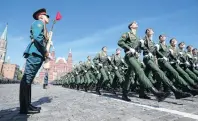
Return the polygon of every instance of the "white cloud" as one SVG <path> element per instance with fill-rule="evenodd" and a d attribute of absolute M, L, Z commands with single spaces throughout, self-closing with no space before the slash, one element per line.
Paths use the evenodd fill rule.
<path fill-rule="evenodd" d="M 19 41 L 17 42 L 22 41 L 26 39 L 22 36 L 8 36 L 8 40 L 11 41 Z"/>

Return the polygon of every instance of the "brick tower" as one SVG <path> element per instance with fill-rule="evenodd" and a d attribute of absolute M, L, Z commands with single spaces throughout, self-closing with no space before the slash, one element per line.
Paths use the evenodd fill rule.
<path fill-rule="evenodd" d="M 67 61 L 68 67 L 68 72 L 71 72 L 72 70 L 72 53 L 71 49 L 70 49 Z"/>

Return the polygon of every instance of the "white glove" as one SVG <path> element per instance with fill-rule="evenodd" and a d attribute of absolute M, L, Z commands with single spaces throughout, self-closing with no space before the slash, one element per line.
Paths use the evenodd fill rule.
<path fill-rule="evenodd" d="M 97 71 L 95 72 L 99 73 L 99 71 Z"/>
<path fill-rule="evenodd" d="M 49 54 L 47 58 L 50 60 L 53 60 L 53 58 L 49 52 Z"/>
<path fill-rule="evenodd" d="M 109 56 L 108 57 L 108 58 L 111 62 L 111 57 Z"/>
<path fill-rule="evenodd" d="M 177 60 L 177 63 L 180 64 L 180 60 Z"/>
<path fill-rule="evenodd" d="M 143 62 L 140 63 L 144 66 L 145 66 Z"/>
<path fill-rule="evenodd" d="M 193 63 L 193 67 L 196 67 L 195 63 L 194 65 Z"/>
<path fill-rule="evenodd" d="M 98 65 L 102 67 L 104 65 L 100 63 Z"/>
<path fill-rule="evenodd" d="M 78 72 L 75 73 L 78 74 Z"/>
<path fill-rule="evenodd" d="M 178 53 L 181 55 L 183 55 L 183 53 L 181 52 Z"/>
<path fill-rule="evenodd" d="M 110 74 L 109 70 L 108 73 L 109 74 Z"/>
<path fill-rule="evenodd" d="M 144 40 L 142 38 L 140 41 L 142 48 L 144 45 Z"/>
<path fill-rule="evenodd" d="M 124 62 L 124 59 L 121 59 L 122 62 Z"/>
<path fill-rule="evenodd" d="M 191 58 L 193 57 L 189 54 L 186 55 L 190 58 Z"/>
<path fill-rule="evenodd" d="M 157 49 L 158 51 L 160 46 L 158 45 L 160 44 L 157 44 L 155 46 Z"/>
<path fill-rule="evenodd" d="M 153 57 L 152 53 L 149 53 L 148 55 L 149 57 Z"/>
<path fill-rule="evenodd" d="M 133 55 L 135 53 L 135 49 L 131 48 L 130 47 L 130 51 Z"/>
<path fill-rule="evenodd" d="M 92 68 L 94 68 L 94 65 L 91 65 Z"/>
<path fill-rule="evenodd" d="M 168 50 L 172 53 L 170 54 L 173 54 L 173 50 L 171 49 Z"/>
<path fill-rule="evenodd" d="M 85 73 L 88 71 L 84 70 Z"/>
<path fill-rule="evenodd" d="M 168 61 L 168 58 L 164 57 L 162 58 L 166 61 Z"/>
<path fill-rule="evenodd" d="M 186 60 L 185 64 L 189 65 L 191 64 L 187 61 Z"/>
<path fill-rule="evenodd" d="M 119 68 L 115 66 L 116 71 L 117 69 Z"/>

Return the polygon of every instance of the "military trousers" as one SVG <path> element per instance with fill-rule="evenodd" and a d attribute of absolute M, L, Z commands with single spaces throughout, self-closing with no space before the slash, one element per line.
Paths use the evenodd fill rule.
<path fill-rule="evenodd" d="M 185 72 L 188 73 L 189 76 L 197 83 L 198 83 L 198 76 L 194 73 L 188 68 L 186 68 L 188 67 L 184 68 Z"/>
<path fill-rule="evenodd" d="M 194 68 L 191 69 L 193 72 L 194 73 L 198 76 L 198 70 L 197 70 Z"/>
<path fill-rule="evenodd" d="M 43 61 L 42 57 L 35 55 L 29 55 L 26 60 L 26 62 L 24 74 L 21 81 L 20 86 L 19 96 L 20 106 L 20 111 L 24 112 L 28 111 L 29 106 L 31 102 L 31 85 L 33 81 L 33 80 L 41 66 L 43 62 Z"/>
<path fill-rule="evenodd" d="M 149 69 L 149 70 L 153 72 L 153 73 L 156 77 L 155 76 L 156 80 L 156 81 L 160 81 L 165 85 L 168 87 L 171 87 L 172 85 L 172 84 L 168 78 L 168 76 L 167 78 L 165 74 L 154 61 L 154 59 L 149 57 L 144 57 L 144 59 L 143 60 L 146 66 L 147 70 Z"/>
<path fill-rule="evenodd" d="M 113 79 L 112 86 L 114 89 L 118 87 L 118 83 L 121 84 L 123 80 L 123 78 L 118 69 L 116 70 L 114 70 L 115 75 L 114 75 Z"/>
<path fill-rule="evenodd" d="M 125 62 L 127 63 L 128 67 L 127 73 L 125 75 L 125 80 L 123 86 L 123 90 L 128 91 L 130 87 L 131 82 L 130 77 L 131 73 L 134 72 L 138 79 L 140 86 L 144 87 L 145 88 L 152 88 L 153 86 L 152 84 L 145 74 L 143 70 L 139 64 L 136 58 L 129 54 L 126 54 L 125 57 Z"/>
<path fill-rule="evenodd" d="M 194 80 L 191 78 L 190 77 L 177 63 L 174 63 L 170 65 L 172 65 L 172 66 L 180 75 L 189 85 L 194 86 L 195 84 Z"/>
<path fill-rule="evenodd" d="M 99 67 L 99 72 L 100 72 L 98 76 L 99 76 L 100 79 L 99 79 L 97 83 L 97 87 L 100 88 L 103 84 L 107 82 L 109 78 L 108 79 L 108 75 L 107 71 L 108 73 L 107 67 Z"/>
<path fill-rule="evenodd" d="M 46 71 L 45 74 L 44 80 L 44 84 L 48 84 L 48 71 Z"/>
<path fill-rule="evenodd" d="M 80 75 L 76 75 L 75 77 L 76 83 L 77 84 L 81 84 Z"/>
<path fill-rule="evenodd" d="M 88 71 L 87 71 L 85 75 L 85 80 L 86 78 L 85 82 L 88 86 L 90 84 L 94 81 L 92 80 L 95 80 L 94 76 L 90 70 Z"/>
<path fill-rule="evenodd" d="M 178 85 L 176 86 L 182 86 L 180 87 L 184 86 L 188 86 L 188 83 L 181 77 L 180 76 L 178 72 L 170 65 L 170 63 L 163 59 L 158 59 L 158 63 L 161 68 L 163 71 L 167 71 L 167 75 L 168 74 L 172 76 L 168 76 L 172 79 L 171 80 L 175 79 L 176 83 L 174 83 Z"/>

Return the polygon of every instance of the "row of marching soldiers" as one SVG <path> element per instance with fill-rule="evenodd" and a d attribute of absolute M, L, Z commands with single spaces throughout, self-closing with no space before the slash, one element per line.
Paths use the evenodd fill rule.
<path fill-rule="evenodd" d="M 92 62 L 91 58 L 88 55 L 86 63 L 81 62 L 74 67 L 73 71 L 62 77 L 62 82 L 63 86 L 72 88 L 76 88 L 78 90 L 83 88 L 86 91 L 91 90 L 94 88 L 99 95 L 101 95 L 101 89 L 107 90 L 113 92 L 115 95 L 117 91 L 122 91 L 122 99 L 126 101 L 131 101 L 128 97 L 128 93 L 131 91 L 136 91 L 139 95 L 140 98 L 146 99 L 150 99 L 147 92 L 151 93 L 155 96 L 158 101 L 162 101 L 171 95 L 171 91 L 177 99 L 185 98 L 193 96 L 198 95 L 198 60 L 197 49 L 190 46 L 185 47 L 185 43 L 181 42 L 177 45 L 177 39 L 173 37 L 170 41 L 166 42 L 166 35 L 159 35 L 159 42 L 155 44 L 153 40 L 154 30 L 150 28 L 146 29 L 145 33 L 145 37 L 143 39 L 139 39 L 136 34 L 138 26 L 137 22 L 133 21 L 135 22 L 130 23 L 128 27 L 130 31 L 123 34 L 117 43 L 124 51 L 125 55 L 123 59 L 120 54 L 120 48 L 116 49 L 116 53 L 109 57 L 107 53 L 107 47 L 103 47 L 100 53 L 96 55 Z M 143 60 L 141 63 L 139 55 L 143 52 Z"/>

